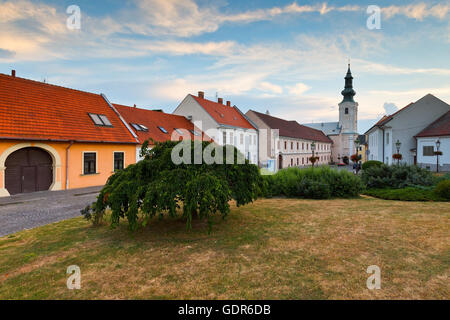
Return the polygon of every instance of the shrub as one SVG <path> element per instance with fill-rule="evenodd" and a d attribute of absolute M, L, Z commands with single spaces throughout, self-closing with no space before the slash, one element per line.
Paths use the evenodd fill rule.
<path fill-rule="evenodd" d="M 381 161 L 371 160 L 367 161 L 362 164 L 362 169 L 365 170 L 371 167 L 375 166 L 379 166 L 383 164 Z"/>
<path fill-rule="evenodd" d="M 410 186 L 429 186 L 433 185 L 434 179 L 432 175 L 428 170 L 412 165 L 405 165 L 407 164 L 389 166 L 384 164 L 373 166 L 363 170 L 362 179 L 368 188 L 404 188 Z"/>
<path fill-rule="evenodd" d="M 450 180 L 443 180 L 437 184 L 434 190 L 435 194 L 445 199 L 450 200 Z"/>
<path fill-rule="evenodd" d="M 380 189 L 368 189 L 363 192 L 366 196 L 367 195 L 387 200 L 412 201 L 444 201 L 446 200 L 439 196 L 431 188 L 405 187 L 407 188 L 397 189 L 388 188 Z"/>
<path fill-rule="evenodd" d="M 127 219 L 130 229 L 134 230 L 141 225 L 145 226 L 149 219 L 157 215 L 161 218 L 166 214 L 173 217 L 177 215 L 177 209 L 182 209 L 182 216 L 187 220 L 187 228 L 191 227 L 192 218 L 197 216 L 201 219 L 206 218 L 211 229 L 211 216 L 218 212 L 224 217 L 229 213 L 229 201 L 234 199 L 238 206 L 246 204 L 254 200 L 261 192 L 263 185 L 257 166 L 250 164 L 246 159 L 244 164 L 236 164 L 239 154 L 236 148 L 230 146 L 222 147 L 217 146 L 216 152 L 221 150 L 225 156 L 227 148 L 232 148 L 232 154 L 235 160 L 234 164 L 174 164 L 171 157 L 172 151 L 178 142 L 167 141 L 162 143 L 157 143 L 153 149 L 147 150 L 147 142 L 143 146 L 141 152 L 145 159 L 113 174 L 102 189 L 93 207 L 88 207 L 81 211 L 86 218 L 98 223 L 107 208 L 111 208 L 111 222 L 113 226 L 117 225 L 121 219 Z M 189 145 L 192 159 L 196 150 L 193 140 Z M 203 141 L 198 149 L 203 150 L 211 144 Z"/>
<path fill-rule="evenodd" d="M 274 175 L 270 176 L 265 176 L 264 179 L 268 184 L 267 193 L 264 195 L 268 197 L 283 195 L 290 197 L 294 197 L 318 199 L 327 199 L 332 197 L 345 198 L 355 197 L 359 195 L 363 188 L 360 178 L 345 170 L 338 171 L 325 166 L 320 167 L 302 169 L 296 168 L 289 168 L 281 170 Z"/>

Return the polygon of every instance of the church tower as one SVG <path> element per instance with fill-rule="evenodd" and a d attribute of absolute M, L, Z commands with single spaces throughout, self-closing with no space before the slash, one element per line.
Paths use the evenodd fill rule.
<path fill-rule="evenodd" d="M 354 101 L 353 97 L 354 97 L 356 93 L 353 89 L 353 79 L 350 68 L 350 64 L 348 64 L 348 69 L 347 73 L 345 77 L 345 88 L 341 93 L 343 96 L 343 100 L 339 104 L 339 125 L 341 128 L 341 148 L 340 152 L 343 158 L 345 156 L 349 157 L 356 152 L 354 142 L 358 137 L 357 123 L 358 103 Z"/>

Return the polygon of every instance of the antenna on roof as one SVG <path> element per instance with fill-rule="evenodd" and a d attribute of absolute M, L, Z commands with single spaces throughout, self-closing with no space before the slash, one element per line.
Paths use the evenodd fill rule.
<path fill-rule="evenodd" d="M 216 90 L 215 97 L 217 101 L 218 98 L 218 92 Z"/>

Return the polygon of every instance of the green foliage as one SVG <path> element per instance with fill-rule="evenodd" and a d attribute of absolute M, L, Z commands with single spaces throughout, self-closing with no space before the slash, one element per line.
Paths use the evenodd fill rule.
<path fill-rule="evenodd" d="M 172 150 L 179 142 L 168 141 L 161 143 L 156 143 L 152 149 L 148 150 L 148 143 L 144 143 L 141 150 L 143 160 L 113 174 L 101 191 L 93 207 L 84 209 L 85 218 L 95 221 L 99 221 L 107 208 L 111 209 L 111 222 L 113 226 L 117 225 L 121 219 L 127 219 L 130 229 L 135 230 L 141 225 L 145 226 L 150 218 L 157 216 L 161 218 L 165 215 L 175 217 L 182 208 L 182 216 L 187 220 L 187 228 L 190 228 L 192 219 L 197 216 L 201 219 L 206 219 L 211 227 L 211 216 L 218 212 L 224 217 L 229 213 L 229 201 L 234 199 L 238 206 L 252 202 L 260 193 L 264 186 L 257 166 L 250 164 L 246 159 L 244 165 L 237 162 L 238 156 L 243 157 L 234 146 L 218 147 L 211 153 L 222 150 L 225 157 L 227 148 L 232 148 L 233 164 L 207 164 L 203 162 L 199 164 L 175 164 L 171 159 Z M 195 142 L 199 144 L 198 150 L 203 151 L 211 142 Z M 190 143 L 192 163 L 194 161 L 194 142 Z"/>
<path fill-rule="evenodd" d="M 288 197 L 295 197 L 316 199 L 343 198 L 355 197 L 359 195 L 363 188 L 360 178 L 345 170 L 335 170 L 325 166 L 320 167 L 302 169 L 296 168 L 289 168 L 281 170 L 274 175 L 268 176 L 263 176 L 265 183 L 265 192 L 264 196 L 269 197 L 284 195 Z"/>
<path fill-rule="evenodd" d="M 450 172 L 448 172 L 443 175 L 436 176 L 438 175 L 433 174 L 434 180 L 434 184 L 436 185 L 440 182 L 446 180 L 450 180 Z"/>
<path fill-rule="evenodd" d="M 381 161 L 371 160 L 367 161 L 362 164 L 362 170 L 365 170 L 371 167 L 375 166 L 379 166 L 383 164 Z"/>
<path fill-rule="evenodd" d="M 434 193 L 438 196 L 445 199 L 450 200 L 450 180 L 441 180 L 436 186 L 434 190 Z"/>
<path fill-rule="evenodd" d="M 445 201 L 445 199 L 436 194 L 431 187 L 426 188 L 410 187 L 405 187 L 407 188 L 397 189 L 388 188 L 378 189 L 374 188 L 365 190 L 364 194 L 378 198 L 389 200 L 412 201 Z"/>
<path fill-rule="evenodd" d="M 362 179 L 365 184 L 368 188 L 401 188 L 419 186 L 432 186 L 434 181 L 432 174 L 428 170 L 420 168 L 416 166 L 403 164 L 390 166 L 383 164 L 376 165 L 363 170 Z"/>

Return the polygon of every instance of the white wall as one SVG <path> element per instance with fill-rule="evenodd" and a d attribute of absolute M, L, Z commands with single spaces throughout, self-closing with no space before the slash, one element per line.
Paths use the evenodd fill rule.
<path fill-rule="evenodd" d="M 368 143 L 369 155 L 368 160 L 372 160 L 383 161 L 383 153 L 382 149 L 383 139 L 383 133 L 381 129 L 377 128 L 374 128 L 368 135 Z"/>
<path fill-rule="evenodd" d="M 417 138 L 417 164 L 422 167 L 427 167 L 425 166 L 430 165 L 435 168 L 436 162 L 436 156 L 423 156 L 423 146 L 432 146 L 435 152 L 436 150 L 436 142 L 438 139 L 438 137 L 428 137 L 424 138 Z M 450 137 L 439 137 L 439 141 L 441 142 L 439 151 L 442 151 L 443 155 L 439 157 L 439 162 L 440 166 L 446 166 L 450 165 Z"/>

